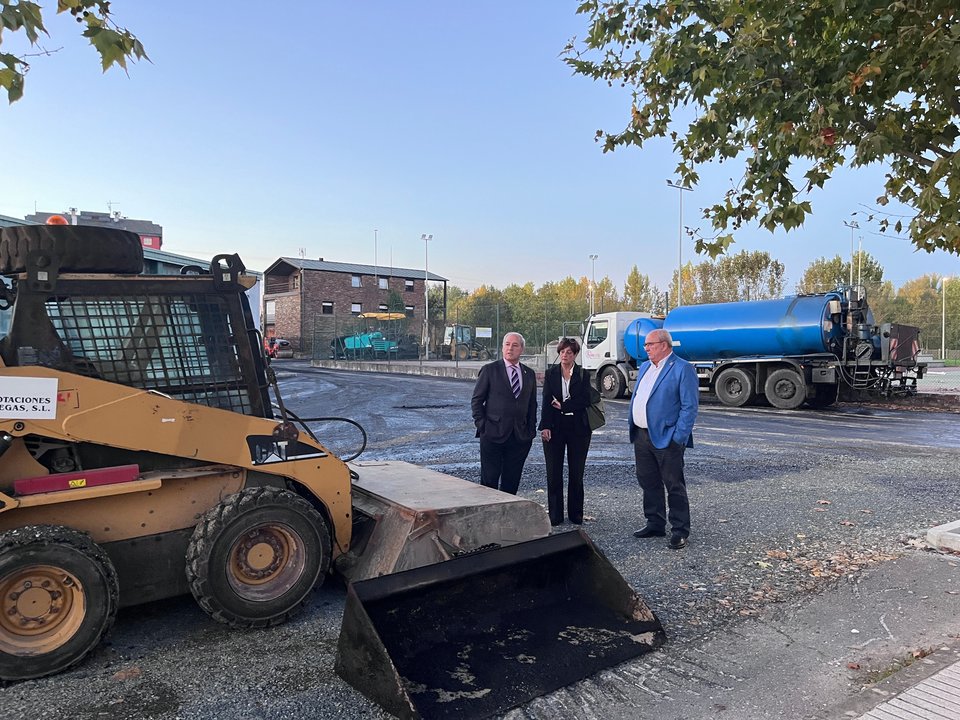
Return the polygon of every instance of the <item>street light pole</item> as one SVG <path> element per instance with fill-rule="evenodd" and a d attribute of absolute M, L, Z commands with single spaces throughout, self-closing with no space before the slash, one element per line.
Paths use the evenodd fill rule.
<path fill-rule="evenodd" d="M 682 186 L 667 180 L 668 186 L 678 189 L 679 193 L 679 226 L 678 249 L 678 267 L 676 307 L 682 306 L 682 269 L 683 265 L 682 260 L 683 222 L 683 191 L 692 191 L 692 188 Z"/>
<path fill-rule="evenodd" d="M 855 221 L 849 221 L 851 222 L 844 221 L 844 225 L 850 228 L 851 232 L 851 250 L 850 261 L 849 284 L 852 289 L 853 286 L 853 276 L 854 252 L 854 230 L 859 229 L 859 224 Z"/>
<path fill-rule="evenodd" d="M 428 243 L 433 238 L 432 234 L 422 234 L 421 237 L 425 244 L 425 279 L 424 283 L 425 303 L 425 330 L 424 334 L 425 346 L 425 359 L 429 360 L 430 337 L 429 336 L 429 306 L 428 283 Z"/>
<path fill-rule="evenodd" d="M 942 337 L 941 360 L 945 360 L 946 344 L 945 326 L 946 310 L 946 284 L 949 277 L 943 277 L 941 282 L 942 304 Z"/>
<path fill-rule="evenodd" d="M 595 312 L 595 261 L 599 256 L 596 254 L 590 254 L 589 257 L 591 260 L 591 280 L 590 303 L 590 315 L 592 316 Z"/>

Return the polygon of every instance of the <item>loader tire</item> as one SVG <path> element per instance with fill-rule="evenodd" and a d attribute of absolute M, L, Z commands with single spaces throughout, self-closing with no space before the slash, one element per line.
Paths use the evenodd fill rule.
<path fill-rule="evenodd" d="M 228 497 L 205 513 L 193 532 L 186 554 L 186 574 L 191 591 L 200 606 L 214 619 L 232 627 L 245 628 L 269 627 L 286 621 L 302 609 L 314 587 L 322 583 L 329 568 L 331 556 L 331 539 L 328 527 L 322 516 L 306 501 L 290 491 L 274 487 L 257 487 L 243 490 Z"/>
<path fill-rule="evenodd" d="M 23 527 L 0 534 L 0 679 L 9 681 L 37 678 L 63 671 L 75 665 L 96 648 L 114 622 L 119 604 L 119 584 L 117 574 L 107 554 L 85 533 L 62 526 L 37 525 Z"/>
<path fill-rule="evenodd" d="M 143 269 L 143 248 L 138 234 L 117 229 L 88 226 L 33 225 L 0 228 L 0 274 L 14 274 L 26 271 L 27 257 L 32 251 L 40 251 L 59 259 L 59 272 L 88 272 L 140 274 Z"/>

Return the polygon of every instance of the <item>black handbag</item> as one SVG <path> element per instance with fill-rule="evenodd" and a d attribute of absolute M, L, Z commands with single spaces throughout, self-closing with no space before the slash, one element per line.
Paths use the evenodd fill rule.
<path fill-rule="evenodd" d="M 601 427 L 605 424 L 605 410 L 602 396 L 598 389 L 590 381 L 589 375 L 581 368 L 581 377 L 583 381 L 588 383 L 590 399 L 590 403 L 586 409 L 587 419 L 591 432 Z"/>

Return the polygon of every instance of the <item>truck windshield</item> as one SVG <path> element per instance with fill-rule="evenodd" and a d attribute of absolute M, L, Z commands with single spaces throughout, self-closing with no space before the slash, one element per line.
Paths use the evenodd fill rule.
<path fill-rule="evenodd" d="M 588 334 L 586 340 L 586 344 L 588 348 L 593 348 L 604 341 L 608 336 L 608 327 L 609 321 L 605 320 L 593 322 L 589 327 Z"/>

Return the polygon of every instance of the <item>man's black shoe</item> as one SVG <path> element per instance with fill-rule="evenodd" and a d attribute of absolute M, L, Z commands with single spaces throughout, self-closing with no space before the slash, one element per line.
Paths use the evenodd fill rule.
<path fill-rule="evenodd" d="M 648 525 L 641 529 L 636 531 L 632 534 L 637 538 L 662 537 L 666 536 L 665 530 L 653 528 Z"/>
<path fill-rule="evenodd" d="M 679 535 L 673 535 L 669 542 L 669 547 L 672 549 L 681 549 L 687 546 L 687 538 Z"/>

